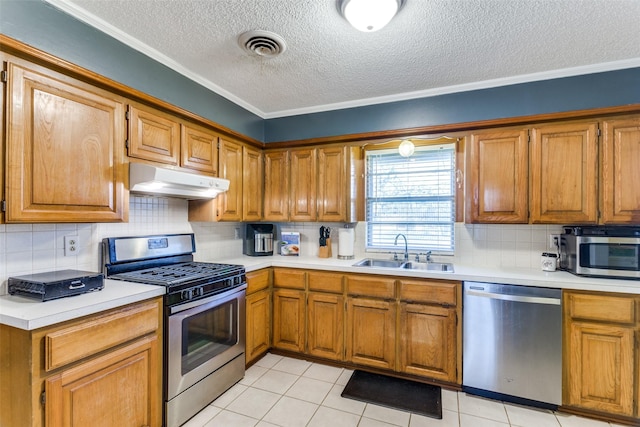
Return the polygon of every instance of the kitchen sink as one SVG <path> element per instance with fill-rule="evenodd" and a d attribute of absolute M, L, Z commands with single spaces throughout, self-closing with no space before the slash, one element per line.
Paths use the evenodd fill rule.
<path fill-rule="evenodd" d="M 391 268 L 401 268 L 405 263 L 405 261 L 389 260 L 383 260 L 368 258 L 366 258 L 352 265 L 356 267 Z"/>
<path fill-rule="evenodd" d="M 451 273 L 454 271 L 453 264 L 449 263 L 430 262 L 426 263 L 394 260 L 383 260 L 368 258 L 366 258 L 352 265 L 358 267 L 383 268 L 392 268 L 412 270 L 421 270 L 439 272 L 447 272 Z"/>
<path fill-rule="evenodd" d="M 426 263 L 416 262 L 407 262 L 402 265 L 402 268 L 412 270 L 424 270 L 428 271 L 449 272 L 454 272 L 453 265 L 454 264 L 448 263 L 430 262 Z"/>

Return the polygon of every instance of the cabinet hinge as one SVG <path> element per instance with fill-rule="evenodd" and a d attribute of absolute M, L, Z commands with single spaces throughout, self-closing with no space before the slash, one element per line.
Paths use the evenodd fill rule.
<path fill-rule="evenodd" d="M 40 404 L 44 406 L 46 402 L 46 393 L 44 390 L 41 394 L 40 399 Z"/>
<path fill-rule="evenodd" d="M 6 212 L 6 200 L 2 200 L 0 203 L 0 209 L 2 212 Z"/>
<path fill-rule="evenodd" d="M 131 112 L 127 111 L 125 113 L 125 119 L 128 120 L 130 119 L 130 113 Z"/>
<path fill-rule="evenodd" d="M 597 137 L 600 137 L 601 135 L 601 129 L 599 128 L 597 128 L 597 132 L 596 133 Z"/>
<path fill-rule="evenodd" d="M 127 138 L 125 141 L 125 148 L 128 149 L 129 147 L 129 141 Z"/>
<path fill-rule="evenodd" d="M 3 81 L 1 82 L 6 83 L 8 79 L 8 74 L 6 70 L 4 70 L 0 72 L 0 81 Z"/>

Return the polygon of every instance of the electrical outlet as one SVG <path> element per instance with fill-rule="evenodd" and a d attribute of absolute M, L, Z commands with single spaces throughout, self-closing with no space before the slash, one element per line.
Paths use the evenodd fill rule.
<path fill-rule="evenodd" d="M 79 250 L 79 243 L 77 235 L 69 235 L 64 237 L 64 252 L 65 256 L 74 256 L 78 254 Z"/>
<path fill-rule="evenodd" d="M 555 249 L 555 250 L 559 249 L 560 245 L 560 235 L 558 234 L 550 234 L 549 237 L 549 249 Z"/>

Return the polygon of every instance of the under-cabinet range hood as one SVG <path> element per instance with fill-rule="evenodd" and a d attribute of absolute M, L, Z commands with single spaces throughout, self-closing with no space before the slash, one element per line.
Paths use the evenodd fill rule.
<path fill-rule="evenodd" d="M 146 164 L 131 162 L 130 167 L 129 176 L 130 192 L 135 193 L 157 196 L 162 196 L 182 198 L 191 200 L 196 199 L 213 199 L 219 194 L 228 190 L 230 181 L 225 179 L 188 173 L 154 166 Z"/>

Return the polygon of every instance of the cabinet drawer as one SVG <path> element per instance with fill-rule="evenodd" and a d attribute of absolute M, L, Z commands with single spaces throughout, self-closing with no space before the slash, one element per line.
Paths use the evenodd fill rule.
<path fill-rule="evenodd" d="M 268 288 L 270 281 L 270 269 L 264 269 L 262 270 L 254 271 L 246 274 L 247 282 L 247 288 L 246 293 L 249 294 Z"/>
<path fill-rule="evenodd" d="M 159 326 L 159 317 L 160 311 L 159 300 L 138 304 L 103 315 L 94 316 L 88 320 L 45 334 L 45 367 L 46 371 L 52 370 L 142 336 L 156 331 Z"/>
<path fill-rule="evenodd" d="M 450 281 L 421 281 L 417 280 L 413 281 L 402 280 L 400 283 L 400 299 L 404 301 L 430 303 L 453 306 L 457 305 L 457 289 L 460 282 Z"/>
<path fill-rule="evenodd" d="M 308 272 L 309 280 L 309 290 L 316 291 L 320 291 L 336 293 L 342 293 L 343 289 L 343 279 L 344 275 L 340 274 L 321 272 Z"/>
<path fill-rule="evenodd" d="M 291 269 L 275 268 L 274 271 L 274 286 L 282 288 L 305 289 L 305 277 L 306 273 L 302 270 Z"/>
<path fill-rule="evenodd" d="M 395 298 L 395 279 L 387 278 L 376 276 L 359 275 L 355 276 L 347 276 L 347 293 L 350 295 L 359 295 L 388 299 Z"/>
<path fill-rule="evenodd" d="M 565 305 L 570 317 L 574 319 L 581 319 L 619 323 L 632 324 L 636 322 L 636 318 L 635 299 L 631 297 L 593 294 L 570 293 L 566 293 Z"/>

